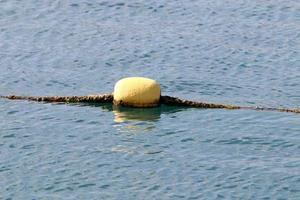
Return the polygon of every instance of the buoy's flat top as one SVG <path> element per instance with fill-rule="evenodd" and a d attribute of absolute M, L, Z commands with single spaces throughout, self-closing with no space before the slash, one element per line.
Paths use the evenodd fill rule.
<path fill-rule="evenodd" d="M 114 94 L 114 103 L 128 106 L 137 107 L 151 107 L 156 106 L 159 104 L 160 94 L 160 86 L 155 80 L 147 78 L 141 77 L 129 77 L 120 80 L 115 84 L 114 91 L 113 96 Z"/>

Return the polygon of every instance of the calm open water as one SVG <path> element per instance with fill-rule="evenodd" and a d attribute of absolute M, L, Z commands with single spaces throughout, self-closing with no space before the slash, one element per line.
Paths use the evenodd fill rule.
<path fill-rule="evenodd" d="M 221 103 L 278 107 L 300 107 L 300 0 L 269 0 L 155 1 L 151 0 L 127 1 L 94 1 L 84 0 L 70 1 L 58 0 L 48 1 L 28 0 L 24 1 L 0 0 L 0 95 L 81 95 L 111 92 L 116 81 L 127 76 L 144 76 L 156 79 L 161 85 L 163 94 L 190 99 Z M 179 199 L 300 199 L 300 115 L 296 114 L 242 110 L 219 110 L 189 109 L 164 107 L 149 109 L 139 109 L 117 108 L 110 105 L 93 106 L 73 105 L 58 105 L 0 99 L 0 199 Z"/>

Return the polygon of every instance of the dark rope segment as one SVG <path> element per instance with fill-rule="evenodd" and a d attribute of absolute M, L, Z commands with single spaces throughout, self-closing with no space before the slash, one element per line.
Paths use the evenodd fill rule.
<path fill-rule="evenodd" d="M 175 97 L 165 96 L 161 96 L 160 101 L 163 105 L 164 104 L 172 106 L 182 106 L 199 108 L 203 108 L 218 109 L 240 109 L 243 107 L 230 105 L 218 104 L 208 103 L 192 101 L 180 99 Z"/>
<path fill-rule="evenodd" d="M 113 95 L 111 94 L 105 94 L 103 95 L 98 95 L 78 96 L 17 96 L 13 95 L 7 96 L 2 96 L 0 97 L 5 98 L 13 100 L 26 100 L 42 102 L 60 103 L 112 103 L 113 101 Z"/>
<path fill-rule="evenodd" d="M 174 97 L 166 96 L 161 96 L 160 102 L 163 104 L 169 105 L 172 106 L 182 106 L 200 108 L 219 109 L 244 109 L 260 111 L 272 111 L 283 112 L 300 113 L 300 109 L 294 108 L 295 109 L 281 108 L 272 108 L 264 107 L 238 106 L 222 104 L 218 104 L 208 103 L 193 101 L 185 100 Z"/>

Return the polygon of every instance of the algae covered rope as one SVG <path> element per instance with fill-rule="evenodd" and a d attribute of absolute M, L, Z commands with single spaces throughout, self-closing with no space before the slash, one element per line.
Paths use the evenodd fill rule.
<path fill-rule="evenodd" d="M 186 100 L 180 99 L 176 97 L 166 96 L 161 96 L 160 98 L 160 102 L 163 104 L 173 106 L 182 106 L 199 108 L 203 108 L 218 109 L 239 109 L 242 107 L 238 106 L 229 105 L 221 104 L 217 104 L 201 102 Z"/>
<path fill-rule="evenodd" d="M 159 104 L 162 104 L 170 106 L 177 106 L 188 107 L 208 109 L 244 109 L 260 111 L 274 111 L 281 112 L 300 113 L 300 109 L 276 108 L 262 107 L 240 106 L 223 104 L 219 104 L 203 102 L 186 100 L 175 97 L 167 96 L 160 96 L 160 100 Z M 113 103 L 114 98 L 113 94 L 105 94 L 101 95 L 97 95 L 77 96 L 18 96 L 14 95 L 4 96 L 0 96 L 1 98 L 5 98 L 13 100 L 25 100 L 41 102 L 56 103 Z"/>
<path fill-rule="evenodd" d="M 94 95 L 82 96 L 17 96 L 13 95 L 9 96 L 0 96 L 0 97 L 15 100 L 26 100 L 42 102 L 61 103 L 112 103 L 116 105 L 126 106 L 133 107 L 155 107 L 163 104 L 171 106 L 178 106 L 199 108 L 208 109 L 244 109 L 262 111 L 272 111 L 283 112 L 300 113 L 300 109 L 277 108 L 242 106 L 208 103 L 181 99 L 176 97 L 166 96 L 161 95 L 160 85 L 154 80 L 148 78 L 140 77 L 130 77 L 119 80 L 115 85 L 113 94 Z"/>
<path fill-rule="evenodd" d="M 1 96 L 2 98 L 6 98 L 12 100 L 25 100 L 41 102 L 58 103 L 112 103 L 114 98 L 112 94 L 106 94 L 102 95 L 98 95 L 76 96 L 19 96 L 13 95 L 5 96 Z M 179 106 L 190 107 L 203 108 L 210 109 L 208 108 L 223 109 L 239 109 L 242 107 L 238 106 L 227 105 L 221 104 L 217 104 L 201 102 L 192 101 L 180 99 L 176 97 L 166 96 L 160 96 L 160 100 L 159 104 L 163 104 L 171 106 Z"/>
<path fill-rule="evenodd" d="M 113 94 L 105 94 L 103 95 L 98 95 L 76 96 L 19 96 L 13 95 L 5 96 L 1 96 L 2 98 L 6 98 L 12 100 L 25 100 L 41 102 L 58 103 L 112 103 L 114 102 L 114 98 Z M 163 104 L 171 106 L 175 106 L 194 107 L 198 108 L 215 109 L 239 109 L 242 107 L 238 106 L 229 105 L 221 104 L 217 104 L 201 102 L 192 101 L 180 99 L 176 97 L 166 96 L 160 96 L 160 100 L 158 105 Z"/>
<path fill-rule="evenodd" d="M 0 97 L 5 98 L 13 100 L 25 100 L 42 102 L 61 103 L 112 103 L 113 101 L 113 95 L 111 94 L 104 94 L 102 95 L 97 95 L 77 96 L 20 96 L 12 95 L 6 96 L 2 96 Z"/>
<path fill-rule="evenodd" d="M 215 109 L 244 109 L 260 111 L 270 111 L 283 112 L 300 113 L 300 109 L 294 108 L 295 109 L 283 108 L 277 108 L 261 107 L 253 106 L 255 107 L 247 106 L 239 106 L 222 104 L 218 104 L 201 102 L 186 100 L 180 99 L 176 97 L 165 96 L 161 96 L 160 101 L 163 105 L 164 104 L 171 106 L 181 106 L 198 108 Z"/>

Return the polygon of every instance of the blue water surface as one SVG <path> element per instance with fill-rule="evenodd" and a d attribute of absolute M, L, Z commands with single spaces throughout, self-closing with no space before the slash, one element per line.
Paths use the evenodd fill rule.
<path fill-rule="evenodd" d="M 195 100 L 251 106 L 286 107 L 300 107 L 300 0 L 217 0 L 155 1 L 151 0 L 127 1 L 98 1 L 80 0 L 74 1 L 0 0 L 0 95 L 82 95 L 112 92 L 115 81 L 128 76 L 144 76 L 155 79 L 161 84 L 162 94 Z M 108 104 L 88 106 L 84 105 L 48 104 L 0 99 L 0 199 L 198 199 L 300 199 L 300 118 L 298 114 L 244 110 L 217 110 L 170 107 L 165 106 L 149 109 L 137 109 L 119 108 Z"/>

